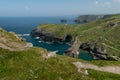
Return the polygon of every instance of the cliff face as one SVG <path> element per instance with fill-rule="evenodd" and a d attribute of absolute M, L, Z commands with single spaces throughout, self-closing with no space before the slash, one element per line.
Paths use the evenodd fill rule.
<path fill-rule="evenodd" d="M 78 58 L 80 51 L 79 47 L 80 49 L 80 43 L 81 43 L 78 39 L 78 37 L 75 37 L 74 41 L 71 45 L 71 47 L 67 50 L 66 50 L 64 54 L 68 56 L 75 57 L 73 58 Z"/>
<path fill-rule="evenodd" d="M 36 29 L 31 32 L 31 36 L 36 37 L 40 37 L 41 40 L 48 42 L 59 42 L 57 43 L 62 42 L 65 40 L 62 38 L 57 37 L 52 34 L 49 33 L 44 30 L 38 30 Z"/>
<path fill-rule="evenodd" d="M 88 42 L 84 43 L 80 45 L 80 49 L 83 50 L 88 51 L 91 55 L 92 53 L 93 59 L 98 60 L 119 60 L 117 58 L 113 58 L 109 56 L 107 52 L 105 47 L 102 45 L 98 45 L 98 42 Z"/>
<path fill-rule="evenodd" d="M 71 54 L 71 52 L 76 53 L 78 53 L 74 51 L 76 48 L 77 52 L 78 50 L 76 47 L 74 50 L 74 43 L 75 43 L 74 39 L 77 35 L 79 41 L 82 43 L 78 45 L 81 47 L 79 48 L 85 50 L 91 53 L 94 57 L 94 59 L 111 60 L 120 60 L 120 46 L 119 48 L 120 40 L 119 34 L 120 28 L 120 20 L 119 15 L 114 15 L 114 16 L 101 20 L 95 21 L 90 23 L 84 24 L 67 25 L 63 24 L 44 24 L 39 26 L 34 30 L 32 31 L 31 35 L 33 36 L 37 36 L 41 38 L 43 40 L 53 42 L 62 42 L 69 41 L 66 43 L 70 43 L 71 44 L 71 48 L 66 51 Z"/>
<path fill-rule="evenodd" d="M 44 25 L 40 25 L 43 27 L 38 27 L 31 32 L 31 36 L 36 37 L 40 37 L 40 39 L 48 42 L 52 42 L 61 43 L 66 42 L 71 44 L 73 42 L 74 36 L 73 37 L 74 34 L 70 32 L 75 29 L 73 27 L 69 27 L 69 28 L 68 30 L 68 26 L 72 26 L 71 25 L 59 24 L 42 24 Z"/>

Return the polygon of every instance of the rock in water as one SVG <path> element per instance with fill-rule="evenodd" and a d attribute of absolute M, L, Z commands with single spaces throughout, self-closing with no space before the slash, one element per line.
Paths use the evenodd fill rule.
<path fill-rule="evenodd" d="M 42 56 L 45 60 L 46 59 L 53 57 L 56 57 L 58 55 L 56 53 L 59 51 L 54 51 L 52 52 L 51 52 L 47 54 L 43 54 Z"/>

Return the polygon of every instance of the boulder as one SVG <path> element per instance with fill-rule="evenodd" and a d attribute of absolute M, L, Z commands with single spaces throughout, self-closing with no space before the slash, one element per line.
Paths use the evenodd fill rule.
<path fill-rule="evenodd" d="M 84 75 L 88 75 L 89 74 L 87 70 L 88 69 L 86 69 L 84 64 L 80 62 L 73 62 L 72 64 L 76 66 L 78 70 L 78 72 L 84 74 Z"/>
<path fill-rule="evenodd" d="M 56 53 L 59 51 L 54 51 L 52 52 L 51 52 L 47 54 L 43 54 L 42 56 L 45 60 L 46 59 L 53 57 L 56 57 L 58 55 Z"/>

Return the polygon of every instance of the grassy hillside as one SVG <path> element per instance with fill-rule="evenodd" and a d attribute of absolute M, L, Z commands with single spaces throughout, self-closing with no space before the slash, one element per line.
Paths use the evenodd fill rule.
<path fill-rule="evenodd" d="M 47 59 L 43 58 L 43 54 L 48 54 L 50 53 L 46 50 L 42 48 L 29 47 L 27 48 L 25 47 L 27 43 L 19 38 L 13 33 L 10 33 L 1 29 L 0 32 L 0 70 L 0 80 L 102 80 L 100 79 L 109 80 L 118 80 L 120 75 L 106 72 L 99 71 L 91 69 L 87 69 L 89 74 L 88 75 L 78 72 L 78 69 L 71 63 L 76 62 L 80 62 L 94 64 L 100 66 L 120 66 L 120 62 L 118 61 L 95 61 L 89 62 L 73 58 L 65 56 L 57 55 L 55 56 L 57 57 L 52 57 Z M 72 24 L 69 30 L 71 34 L 75 36 L 74 31 L 72 34 L 71 31 L 75 28 L 71 27 L 73 26 Z M 86 30 L 91 28 L 93 26 L 91 26 L 84 28 L 82 26 L 81 31 Z M 75 27 L 79 29 L 79 24 L 78 27 Z M 58 28 L 61 29 L 61 27 Z M 57 29 L 54 25 L 55 28 Z M 75 26 L 77 25 L 73 25 Z M 7 46 L 7 50 L 6 48 Z M 54 33 L 54 30 L 53 31 Z"/>
<path fill-rule="evenodd" d="M 43 54 L 47 53 L 47 51 L 41 48 L 31 48 L 30 50 L 17 52 L 15 51 L 7 51 L 9 50 L 0 49 L 0 79 L 3 80 L 101 80 L 101 78 L 106 79 L 115 80 L 119 79 L 119 77 L 120 75 L 104 72 L 93 70 L 88 70 L 89 74 L 90 75 L 85 75 L 81 73 L 77 72 L 77 68 L 71 63 L 77 61 L 82 61 L 80 60 L 79 60 L 65 56 L 58 56 L 54 58 L 50 58 L 46 60 L 42 58 L 41 54 Z M 83 60 L 82 62 L 84 62 Z M 99 61 L 98 62 L 99 64 Z M 119 66 L 119 63 L 118 64 Z"/>
<path fill-rule="evenodd" d="M 104 46 L 107 51 L 107 53 L 113 56 L 120 56 L 120 33 L 119 35 L 120 31 L 120 15 L 115 15 L 106 19 L 102 19 L 98 21 L 84 24 L 76 24 L 72 25 L 66 24 L 44 24 L 37 27 L 37 30 L 44 30 L 44 31 L 60 38 L 65 38 L 66 35 L 70 35 L 74 37 L 74 36 L 78 36 L 78 37 L 81 42 L 81 43 L 92 42 L 97 42 L 97 45 L 101 45 Z"/>
<path fill-rule="evenodd" d="M 6 49 L 10 50 L 11 51 L 17 51 L 24 50 L 30 47 L 32 45 L 30 43 L 24 42 L 26 41 L 22 38 L 21 38 L 13 32 L 8 32 L 4 30 L 1 28 L 0 29 L 0 47 Z"/>

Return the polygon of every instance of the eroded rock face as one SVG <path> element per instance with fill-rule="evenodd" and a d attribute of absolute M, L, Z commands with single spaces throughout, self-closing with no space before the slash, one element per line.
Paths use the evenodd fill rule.
<path fill-rule="evenodd" d="M 117 60 L 113 58 L 108 55 L 108 53 L 107 53 L 105 48 L 101 45 L 98 46 L 97 43 L 93 42 L 85 42 L 87 43 L 83 43 L 80 47 L 80 49 L 85 50 L 92 54 L 94 59 L 97 60 Z"/>
<path fill-rule="evenodd" d="M 78 58 L 80 50 L 79 48 L 80 46 L 80 42 L 77 38 L 77 36 L 74 41 L 74 42 L 69 49 L 65 51 L 65 55 L 76 58 Z"/>
<path fill-rule="evenodd" d="M 63 39 L 61 38 L 56 37 L 50 33 L 47 32 L 43 30 L 38 30 L 36 29 L 31 32 L 31 36 L 36 37 L 40 37 L 41 40 L 49 42 L 55 42 L 60 43 L 58 42 L 63 42 Z"/>
<path fill-rule="evenodd" d="M 80 40 L 77 39 L 77 37 L 69 35 L 70 34 L 66 34 L 64 38 L 57 37 L 55 36 L 51 33 L 47 32 L 43 29 L 37 30 L 39 29 L 36 29 L 31 32 L 31 36 L 38 37 L 40 37 L 41 40 L 54 43 L 61 43 L 65 42 L 66 43 L 70 43 L 68 44 L 72 46 L 67 50 L 65 51 L 64 55 L 70 56 L 76 58 L 78 58 L 80 51 L 80 50 L 84 50 L 87 51 L 92 54 L 93 58 L 96 60 L 118 60 L 118 59 L 114 57 L 109 57 L 111 56 L 107 54 L 109 53 L 107 53 L 105 48 L 101 45 L 98 46 L 96 41 L 93 41 L 84 43 L 80 43 Z"/>
<path fill-rule="evenodd" d="M 50 42 L 55 43 L 53 42 L 58 43 L 63 43 L 61 42 L 71 43 L 71 42 L 73 38 L 71 35 L 67 34 L 66 33 L 65 37 L 61 38 L 62 37 L 57 37 L 51 33 L 44 31 L 46 30 L 41 29 L 39 30 L 35 29 L 31 32 L 31 36 L 36 37 L 40 37 L 40 40 L 47 41 L 45 42 Z"/>

